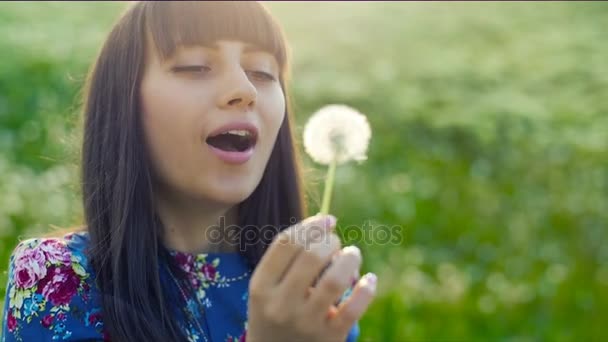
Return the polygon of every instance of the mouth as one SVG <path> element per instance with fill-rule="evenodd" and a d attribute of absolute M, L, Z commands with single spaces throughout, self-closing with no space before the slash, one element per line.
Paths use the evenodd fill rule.
<path fill-rule="evenodd" d="M 254 148 L 258 139 L 258 130 L 254 125 L 247 123 L 233 123 L 223 126 L 217 129 L 210 134 L 205 141 L 214 153 L 221 159 L 226 162 L 234 164 L 239 164 L 247 161 L 252 156 Z"/>

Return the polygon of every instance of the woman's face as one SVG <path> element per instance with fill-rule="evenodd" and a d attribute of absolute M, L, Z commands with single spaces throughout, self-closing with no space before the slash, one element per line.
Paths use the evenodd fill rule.
<path fill-rule="evenodd" d="M 241 202 L 252 193 L 260 181 L 269 158 L 285 114 L 285 99 L 279 80 L 279 67 L 273 55 L 248 44 L 238 41 L 218 41 L 212 46 L 200 46 L 180 47 L 173 56 L 161 61 L 148 36 L 147 60 L 141 90 L 143 124 L 156 178 L 160 183 L 161 194 L 190 198 L 231 205 Z"/>

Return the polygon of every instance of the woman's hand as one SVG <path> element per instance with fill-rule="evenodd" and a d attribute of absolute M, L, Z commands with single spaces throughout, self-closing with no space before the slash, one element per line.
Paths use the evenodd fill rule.
<path fill-rule="evenodd" d="M 358 248 L 351 246 L 341 249 L 339 238 L 333 231 L 335 220 L 332 216 L 319 215 L 309 218 L 279 233 L 261 260 L 252 276 L 249 287 L 247 342 L 319 341 L 344 342 L 351 328 L 367 309 L 375 294 L 375 275 L 366 275 L 357 282 L 351 296 L 336 306 L 335 304 L 350 286 L 361 265 L 361 255 Z M 322 270 L 322 276 L 315 282 Z"/>

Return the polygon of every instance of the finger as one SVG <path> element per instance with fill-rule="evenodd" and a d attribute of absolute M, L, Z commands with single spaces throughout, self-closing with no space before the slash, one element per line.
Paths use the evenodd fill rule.
<path fill-rule="evenodd" d="M 307 240 L 318 238 L 326 229 L 333 221 L 335 224 L 335 218 L 325 215 L 315 215 L 304 220 L 297 224 L 286 229 L 278 234 L 270 245 L 258 264 L 252 276 L 250 283 L 250 287 L 266 288 L 272 288 L 278 284 L 299 253 L 303 251 Z"/>
<path fill-rule="evenodd" d="M 366 273 L 359 281 L 355 287 L 351 296 L 344 301 L 337 307 L 331 307 L 329 313 L 330 325 L 342 330 L 347 331 L 360 319 L 372 301 L 376 294 L 376 286 L 377 278 L 375 274 L 371 273 Z"/>
<path fill-rule="evenodd" d="M 360 250 L 355 246 L 347 246 L 341 250 L 333 261 L 331 265 L 323 275 L 315 288 L 314 293 L 310 296 L 307 304 L 307 308 L 310 312 L 325 313 L 330 306 L 338 301 L 351 285 L 354 277 L 357 273 L 360 267 L 362 258 Z"/>
<path fill-rule="evenodd" d="M 289 236 L 291 242 L 301 245 L 306 249 L 312 243 L 319 240 L 321 236 L 333 230 L 336 222 L 336 218 L 330 215 L 324 215 L 318 214 L 304 220 L 298 224 L 285 231 Z"/>
<path fill-rule="evenodd" d="M 293 305 L 301 305 L 307 296 L 308 289 L 312 284 L 314 280 L 324 267 L 331 259 L 333 254 L 337 253 L 340 249 L 340 240 L 336 234 L 330 233 L 324 235 L 321 241 L 311 244 L 309 248 L 298 255 L 292 266 L 288 271 L 278 288 L 279 294 L 286 302 L 290 302 Z"/>

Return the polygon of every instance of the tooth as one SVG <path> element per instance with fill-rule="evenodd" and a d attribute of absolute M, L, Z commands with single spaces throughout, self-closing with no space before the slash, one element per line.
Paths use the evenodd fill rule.
<path fill-rule="evenodd" d="M 249 135 L 249 131 L 245 130 L 230 130 L 224 133 L 225 134 L 232 134 L 241 136 L 245 136 Z"/>

